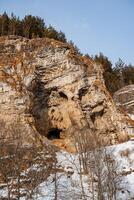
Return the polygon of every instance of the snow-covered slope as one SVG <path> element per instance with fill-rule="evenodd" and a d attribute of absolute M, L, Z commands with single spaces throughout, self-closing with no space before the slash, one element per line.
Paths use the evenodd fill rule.
<path fill-rule="evenodd" d="M 57 179 L 56 187 L 58 200 L 68 199 L 71 200 L 77 199 L 78 200 L 82 199 L 82 196 L 81 179 L 83 183 L 83 188 L 84 192 L 87 197 L 86 199 L 93 199 L 90 196 L 89 184 L 88 183 L 89 179 L 87 175 L 83 175 L 81 176 L 80 172 L 78 156 L 76 155 L 61 151 L 57 153 L 57 158 L 58 162 L 57 164 L 57 168 L 60 168 L 62 172 L 58 172 L 55 177 L 55 175 L 56 174 L 51 174 L 47 181 L 42 183 L 40 186 L 41 192 L 41 196 L 37 199 L 40 200 L 52 200 L 55 196 L 55 178 Z M 130 141 L 125 143 L 108 147 L 107 149 L 111 151 L 112 150 L 114 157 L 118 163 L 119 167 L 119 172 L 121 176 L 120 185 L 119 189 L 117 193 L 117 199 L 120 200 L 130 200 L 134 199 L 134 141 Z"/>
<path fill-rule="evenodd" d="M 59 151 L 56 153 L 57 157 L 57 161 L 54 166 L 54 170 L 47 179 L 47 180 L 41 183 L 35 188 L 36 192 L 32 199 L 41 200 L 51 200 L 55 199 L 60 200 L 82 200 L 80 199 L 88 200 L 93 199 L 91 193 L 89 181 L 89 176 L 83 173 L 80 167 L 79 156 L 76 154 L 71 154 L 67 152 L 63 151 Z M 106 149 L 108 152 L 112 152 L 113 157 L 118 165 L 118 177 L 120 174 L 120 180 L 118 183 L 118 190 L 116 196 L 117 200 L 134 200 L 134 141 L 129 141 L 124 143 L 107 147 Z M 1 187 L 0 194 L 1 198 L 7 196 L 7 191 L 5 187 Z M 98 195 L 94 194 L 94 200 L 98 200 L 97 196 Z M 23 200 L 28 199 L 24 196 L 19 199 Z M 103 200 L 109 200 L 106 196 Z M 84 193 L 84 198 L 82 197 Z M 33 167 L 36 169 L 36 166 Z M 21 192 L 23 193 L 23 189 Z"/>

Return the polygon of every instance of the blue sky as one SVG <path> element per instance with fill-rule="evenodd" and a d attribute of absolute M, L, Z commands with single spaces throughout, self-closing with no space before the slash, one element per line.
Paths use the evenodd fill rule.
<path fill-rule="evenodd" d="M 12 12 L 21 18 L 27 14 L 37 15 L 43 17 L 47 25 L 52 24 L 56 28 L 63 31 L 66 35 L 68 40 L 72 40 L 78 47 L 83 53 L 88 53 L 92 55 L 98 54 L 100 52 L 109 57 L 110 60 L 114 63 L 118 60 L 119 56 L 124 62 L 134 64 L 134 24 L 132 23 L 134 20 L 134 0 L 0 0 L 0 13 L 6 11 L 9 15 Z"/>

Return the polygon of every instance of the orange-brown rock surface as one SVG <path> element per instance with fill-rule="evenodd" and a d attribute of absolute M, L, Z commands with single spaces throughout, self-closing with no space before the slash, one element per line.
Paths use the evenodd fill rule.
<path fill-rule="evenodd" d="M 71 134 L 77 130 L 94 131 L 100 136 L 101 140 L 110 144 L 114 144 L 128 139 L 127 127 L 129 122 L 129 118 L 117 110 L 117 109 L 112 98 L 109 94 L 105 86 L 102 74 L 103 74 L 102 68 L 91 60 L 83 56 L 78 55 L 73 48 L 67 44 L 48 39 L 35 39 L 29 40 L 21 37 L 9 36 L 9 37 L 0 37 L 0 119 L 4 120 L 9 123 L 18 118 L 26 128 L 23 139 L 28 142 L 34 142 L 43 141 L 45 136 L 51 139 L 63 139 L 67 145 L 71 144 Z"/>

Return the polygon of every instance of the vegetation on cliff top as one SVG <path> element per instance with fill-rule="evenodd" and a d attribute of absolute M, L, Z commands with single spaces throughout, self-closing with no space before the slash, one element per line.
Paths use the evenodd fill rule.
<path fill-rule="evenodd" d="M 7 35 L 16 35 L 25 37 L 30 39 L 32 38 L 41 37 L 39 38 L 46 37 L 51 38 L 64 42 L 66 42 L 66 38 L 64 33 L 61 31 L 58 32 L 54 27 L 50 25 L 50 26 L 47 27 L 43 19 L 37 16 L 27 15 L 21 20 L 12 13 L 11 16 L 12 17 L 8 16 L 6 12 L 5 12 L 1 15 L 0 16 L 0 36 Z"/>
<path fill-rule="evenodd" d="M 112 94 L 121 88 L 128 85 L 133 84 L 134 84 L 134 66 L 130 64 L 128 65 L 123 62 L 119 57 L 119 59 L 115 64 L 115 66 L 113 66 L 110 60 L 105 56 L 101 53 L 99 55 L 95 55 L 93 59 L 94 59 L 94 61 L 102 65 L 104 69 L 104 75 L 105 83 L 107 88 Z"/>

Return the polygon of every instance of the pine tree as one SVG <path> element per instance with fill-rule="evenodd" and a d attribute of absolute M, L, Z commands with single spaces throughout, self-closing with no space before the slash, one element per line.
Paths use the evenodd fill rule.
<path fill-rule="evenodd" d="M 8 35 L 8 30 L 9 22 L 9 18 L 6 12 L 4 12 L 4 13 L 1 17 L 1 35 Z"/>
<path fill-rule="evenodd" d="M 43 19 L 37 16 L 27 15 L 21 20 L 18 18 L 12 13 L 10 18 L 5 11 L 4 14 L 0 15 L 0 36 L 5 35 L 17 35 L 25 37 L 31 39 L 35 37 L 41 37 L 39 38 L 45 37 L 52 38 L 59 41 L 66 42 L 66 37 L 64 33 L 62 31 L 58 32 L 55 28 L 50 25 L 49 27 L 46 26 Z"/>

